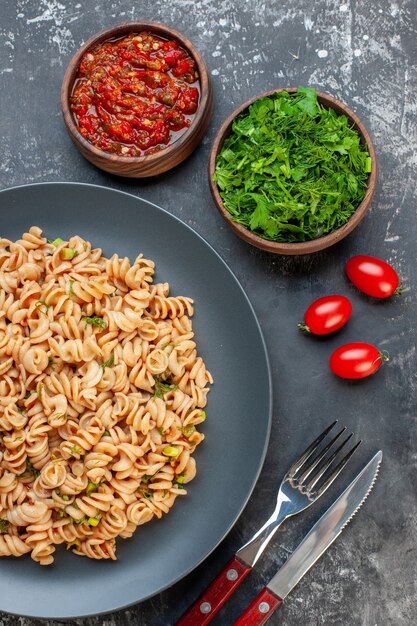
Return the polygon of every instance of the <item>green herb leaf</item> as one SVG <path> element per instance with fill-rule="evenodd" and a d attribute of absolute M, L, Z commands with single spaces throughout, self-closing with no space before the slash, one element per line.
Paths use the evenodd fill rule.
<path fill-rule="evenodd" d="M 312 116 L 318 115 L 319 111 L 317 103 L 317 99 L 316 90 L 313 88 L 308 88 L 299 86 L 297 92 L 299 94 L 304 94 L 304 98 L 298 101 L 297 105 L 299 109 L 306 112 Z"/>
<path fill-rule="evenodd" d="M 81 456 L 83 454 L 83 450 L 78 447 L 77 445 L 73 445 L 70 450 L 70 453 L 73 454 L 77 454 Z"/>
<path fill-rule="evenodd" d="M 87 325 L 99 326 L 103 330 L 107 328 L 107 323 L 100 317 L 96 315 L 94 315 L 94 316 L 81 318 L 83 322 L 84 321 L 86 326 L 84 327 L 87 327 Z"/>
<path fill-rule="evenodd" d="M 68 294 L 71 298 L 72 297 L 75 295 L 73 289 L 73 285 L 75 281 L 73 279 L 69 279 L 69 289 Z"/>

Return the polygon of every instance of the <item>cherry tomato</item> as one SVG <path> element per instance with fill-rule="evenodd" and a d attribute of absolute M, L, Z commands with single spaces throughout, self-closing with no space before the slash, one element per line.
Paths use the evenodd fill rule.
<path fill-rule="evenodd" d="M 315 300 L 308 308 L 304 316 L 304 323 L 298 325 L 301 330 L 317 335 L 325 335 L 336 331 L 346 324 L 350 317 L 352 312 L 352 306 L 349 300 L 345 296 L 339 295 L 330 295 Z"/>
<path fill-rule="evenodd" d="M 363 255 L 358 255 L 353 257 L 347 262 L 345 267 L 348 278 L 359 290 L 368 295 L 377 298 L 386 298 L 391 296 L 397 292 L 400 283 L 399 278 L 395 270 L 386 262 L 376 257 Z"/>
<path fill-rule="evenodd" d="M 335 375 L 347 379 L 360 379 L 369 376 L 377 371 L 380 367 L 383 361 L 387 361 L 388 357 L 371 344 L 360 342 L 356 342 L 343 345 L 336 349 L 332 354 L 330 358 L 330 368 Z"/>

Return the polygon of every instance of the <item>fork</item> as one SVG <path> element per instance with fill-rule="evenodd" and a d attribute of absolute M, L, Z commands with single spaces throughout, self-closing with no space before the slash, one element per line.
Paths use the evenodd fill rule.
<path fill-rule="evenodd" d="M 215 579 L 206 589 L 199 598 L 184 614 L 175 626 L 204 626 L 210 622 L 219 610 L 253 568 L 273 536 L 284 520 L 304 510 L 317 500 L 330 486 L 346 465 L 360 443 L 360 441 L 349 450 L 341 460 L 337 461 L 338 454 L 346 445 L 354 434 L 347 436 L 336 448 L 335 445 L 347 428 L 342 428 L 323 448 L 319 450 L 326 437 L 336 424 L 337 419 L 315 439 L 295 462 L 284 477 L 280 486 L 274 511 L 265 523 L 247 543 L 240 548 Z"/>

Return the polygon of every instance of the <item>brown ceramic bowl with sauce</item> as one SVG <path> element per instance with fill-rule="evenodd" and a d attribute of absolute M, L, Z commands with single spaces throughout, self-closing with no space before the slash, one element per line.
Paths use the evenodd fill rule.
<path fill-rule="evenodd" d="M 288 243 L 277 242 L 264 239 L 233 220 L 222 199 L 218 188 L 213 179 L 217 157 L 231 131 L 234 119 L 256 101 L 264 97 L 283 91 L 291 93 L 297 92 L 297 88 L 280 88 L 263 93 L 245 102 L 228 117 L 222 125 L 216 135 L 211 149 L 209 161 L 209 185 L 216 206 L 230 228 L 240 237 L 252 245 L 269 252 L 285 255 L 297 255 L 313 253 L 332 246 L 352 232 L 362 219 L 369 208 L 376 189 L 377 177 L 377 163 L 375 151 L 370 135 L 358 116 L 346 105 L 329 94 L 317 92 L 318 102 L 326 108 L 333 108 L 338 115 L 344 115 L 348 118 L 350 123 L 359 133 L 362 143 L 366 145 L 372 161 L 372 171 L 369 175 L 365 196 L 348 221 L 340 228 L 322 237 L 304 242 Z"/>
<path fill-rule="evenodd" d="M 171 28 L 158 22 L 142 21 L 131 21 L 107 28 L 97 33 L 78 49 L 67 68 L 62 85 L 61 96 L 62 111 L 67 129 L 72 140 L 83 156 L 99 168 L 116 175 L 140 178 L 154 176 L 170 170 L 188 157 L 201 141 L 207 129 L 211 117 L 213 105 L 213 94 L 210 78 L 204 60 L 191 42 L 178 32 Z M 74 114 L 71 110 L 70 100 L 77 77 L 78 70 L 84 54 L 105 41 L 113 41 L 131 35 L 145 32 L 168 41 L 173 40 L 194 59 L 198 78 L 199 99 L 197 109 L 193 116 L 189 127 L 166 145 L 161 145 L 158 151 L 137 156 L 127 156 L 107 151 L 95 146 L 81 134 Z"/>

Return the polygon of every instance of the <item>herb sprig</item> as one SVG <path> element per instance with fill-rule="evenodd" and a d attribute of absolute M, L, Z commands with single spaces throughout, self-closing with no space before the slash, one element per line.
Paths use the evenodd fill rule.
<path fill-rule="evenodd" d="M 214 178 L 225 206 L 234 220 L 265 239 L 289 243 L 306 241 L 320 237 L 337 229 L 347 222 L 365 195 L 368 177 L 373 165 L 366 147 L 361 144 L 359 134 L 350 124 L 346 116 L 337 114 L 334 109 L 327 109 L 318 103 L 315 89 L 300 87 L 294 95 L 284 91 L 259 99 L 234 120 L 231 133 L 225 142 L 217 158 Z"/>

